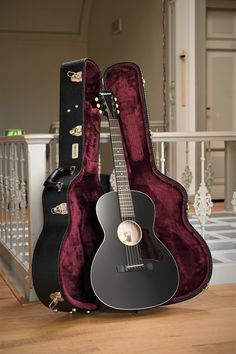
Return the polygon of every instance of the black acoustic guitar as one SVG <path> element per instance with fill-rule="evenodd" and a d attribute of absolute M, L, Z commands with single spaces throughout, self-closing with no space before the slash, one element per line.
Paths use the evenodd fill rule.
<path fill-rule="evenodd" d="M 111 92 L 100 92 L 97 105 L 108 119 L 109 123 L 117 187 L 117 191 L 107 193 L 98 200 L 96 210 L 99 221 L 104 231 L 104 239 L 93 260 L 91 268 L 91 284 L 96 295 L 100 301 L 111 308 L 123 310 L 138 310 L 151 308 L 161 305 L 170 300 L 177 290 L 179 282 L 179 273 L 175 260 L 169 251 L 153 232 L 155 209 L 152 199 L 142 192 L 130 190 L 127 170 L 120 131 L 118 105 Z"/>

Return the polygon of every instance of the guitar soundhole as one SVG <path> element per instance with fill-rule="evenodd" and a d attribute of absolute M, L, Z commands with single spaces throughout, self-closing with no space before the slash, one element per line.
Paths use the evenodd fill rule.
<path fill-rule="evenodd" d="M 135 221 L 131 220 L 126 220 L 122 222 L 121 222 L 118 227 L 117 230 L 117 234 L 119 239 L 124 245 L 129 246 L 133 246 L 137 245 L 140 241 L 142 237 L 142 231 L 140 227 Z"/>

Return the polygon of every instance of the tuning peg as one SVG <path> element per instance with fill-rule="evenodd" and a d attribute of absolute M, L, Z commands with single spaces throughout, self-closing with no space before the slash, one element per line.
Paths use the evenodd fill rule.
<path fill-rule="evenodd" d="M 118 110 L 116 112 L 118 116 L 120 113 L 120 111 Z"/>
<path fill-rule="evenodd" d="M 99 110 L 99 114 L 102 115 L 103 113 L 103 111 L 101 110 Z"/>
<path fill-rule="evenodd" d="M 95 102 L 98 102 L 99 100 L 99 98 L 97 97 L 95 97 Z"/>
<path fill-rule="evenodd" d="M 114 97 L 114 101 L 116 102 L 117 101 L 117 97 Z"/>
<path fill-rule="evenodd" d="M 120 106 L 117 104 L 115 104 L 115 107 L 118 108 Z"/>
<path fill-rule="evenodd" d="M 96 108 L 98 108 L 102 107 L 101 106 L 98 102 L 96 106 L 98 107 Z"/>

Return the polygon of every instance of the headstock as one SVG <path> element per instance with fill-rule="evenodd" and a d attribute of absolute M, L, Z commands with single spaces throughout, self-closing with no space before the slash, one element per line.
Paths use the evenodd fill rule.
<path fill-rule="evenodd" d="M 99 113 L 102 114 L 108 118 L 112 118 L 116 119 L 118 116 L 120 112 L 119 113 L 118 107 L 117 98 L 113 96 L 113 93 L 108 91 L 100 91 L 98 95 L 99 96 L 95 98 L 96 105 L 99 110 Z"/>

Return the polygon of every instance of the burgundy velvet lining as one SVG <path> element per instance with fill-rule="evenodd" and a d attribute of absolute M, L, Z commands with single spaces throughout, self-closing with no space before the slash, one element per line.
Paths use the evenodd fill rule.
<path fill-rule="evenodd" d="M 90 282 L 90 268 L 93 257 L 102 239 L 102 232 L 96 217 L 95 206 L 98 199 L 102 194 L 102 191 L 98 177 L 98 161 L 99 139 L 100 116 L 97 108 L 93 108 L 90 102 L 94 102 L 95 96 L 99 90 L 100 86 L 100 74 L 95 64 L 87 60 L 85 68 L 85 86 L 84 121 L 84 136 L 83 165 L 80 174 L 73 182 L 70 187 L 68 195 L 68 202 L 70 213 L 70 224 L 65 238 L 63 241 L 60 252 L 60 280 L 63 292 L 72 305 L 81 309 L 93 310 L 97 308 L 98 302 L 92 290 Z"/>
<path fill-rule="evenodd" d="M 190 224 L 187 219 L 186 212 L 187 196 L 185 191 L 181 185 L 165 176 L 155 169 L 149 135 L 149 128 L 146 119 L 145 105 L 142 90 L 141 74 L 137 66 L 132 63 L 120 63 L 110 68 L 105 74 L 105 83 L 106 89 L 112 91 L 118 99 L 120 114 L 120 123 L 131 189 L 142 191 L 151 197 L 154 202 L 156 209 L 156 216 L 154 229 L 157 236 L 168 248 L 172 253 L 178 266 L 180 275 L 180 281 L 178 291 L 172 299 L 171 303 L 182 301 L 199 293 L 209 280 L 212 265 L 211 258 L 207 245 L 202 238 Z"/>

